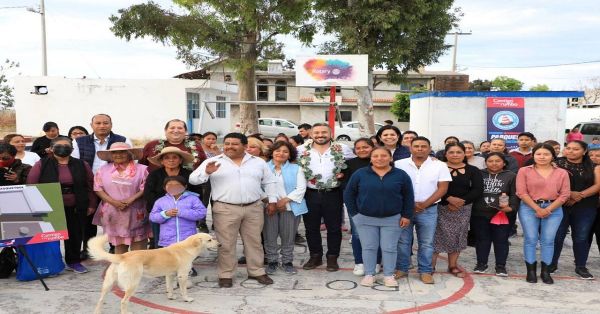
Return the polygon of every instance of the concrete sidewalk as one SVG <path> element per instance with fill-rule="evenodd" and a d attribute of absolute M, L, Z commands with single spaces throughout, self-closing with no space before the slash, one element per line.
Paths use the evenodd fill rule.
<path fill-rule="evenodd" d="M 341 270 L 333 273 L 325 271 L 324 266 L 312 271 L 304 271 L 300 267 L 308 257 L 306 246 L 296 245 L 294 265 L 299 269 L 298 274 L 290 276 L 280 272 L 272 276 L 275 283 L 270 286 L 263 286 L 252 280 L 247 280 L 245 267 L 238 267 L 233 289 L 218 289 L 215 261 L 216 252 L 200 257 L 194 262 L 199 276 L 191 278 L 192 285 L 188 292 L 196 300 L 190 304 L 179 300 L 168 300 L 166 296 L 164 278 L 144 278 L 129 308 L 132 313 L 309 313 L 410 313 L 417 312 L 440 313 L 600 313 L 600 284 L 597 280 L 587 281 L 578 279 L 574 273 L 573 254 L 568 242 L 565 247 L 554 285 L 530 284 L 524 281 L 525 266 L 522 260 L 522 237 L 513 238 L 507 267 L 510 277 L 501 278 L 491 274 L 469 274 L 463 280 L 442 272 L 434 274 L 435 285 L 423 285 L 415 272 L 401 281 L 397 290 L 380 285 L 370 288 L 359 286 L 360 278 L 352 275 L 353 261 L 351 249 L 346 232 L 340 259 Z M 57 277 L 45 279 L 51 291 L 45 291 L 38 281 L 19 282 L 13 277 L 0 280 L 0 313 L 91 313 L 98 299 L 104 270 L 108 264 L 96 262 L 85 262 L 91 272 L 82 275 L 66 272 Z M 103 308 L 104 313 L 118 313 L 121 293 L 116 289 L 106 297 Z M 470 272 L 475 264 L 475 253 L 473 248 L 468 248 L 461 256 L 459 263 Z M 593 274 L 600 276 L 600 258 L 595 243 L 587 266 Z M 444 259 L 438 262 L 437 270 L 446 270 L 446 263 Z M 494 265 L 492 252 L 490 259 L 490 273 Z M 241 255 L 241 242 L 238 242 L 238 255 Z"/>

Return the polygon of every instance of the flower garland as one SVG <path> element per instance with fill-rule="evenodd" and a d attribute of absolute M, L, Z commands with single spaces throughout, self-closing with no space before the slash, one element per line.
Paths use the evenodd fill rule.
<path fill-rule="evenodd" d="M 183 167 L 190 170 L 193 170 L 193 165 L 197 163 L 198 161 L 198 153 L 195 141 L 187 139 L 183 141 L 184 145 L 194 158 L 193 162 L 192 163 L 184 164 Z M 157 154 L 159 154 L 165 147 L 165 145 L 167 141 L 163 139 L 161 139 L 157 144 L 154 149 Z"/>
<path fill-rule="evenodd" d="M 332 156 L 331 160 L 334 164 L 333 172 L 333 176 L 325 182 L 320 181 L 322 178 L 322 174 L 314 174 L 310 168 L 311 158 L 310 152 L 312 148 L 313 140 L 308 140 L 304 145 L 305 150 L 298 158 L 298 163 L 301 167 L 308 182 L 316 186 L 317 189 L 329 190 L 338 186 L 339 182 L 337 175 L 342 172 L 342 170 L 347 168 L 345 161 L 341 144 L 334 141 L 331 142 L 330 146 L 331 156 Z"/>

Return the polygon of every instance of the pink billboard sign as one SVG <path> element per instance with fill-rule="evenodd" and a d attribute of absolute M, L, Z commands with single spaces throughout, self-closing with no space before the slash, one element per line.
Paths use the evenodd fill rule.
<path fill-rule="evenodd" d="M 347 86 L 351 87 L 358 86 L 368 86 L 368 55 L 315 55 L 317 56 L 299 57 L 296 60 L 296 86 Z"/>

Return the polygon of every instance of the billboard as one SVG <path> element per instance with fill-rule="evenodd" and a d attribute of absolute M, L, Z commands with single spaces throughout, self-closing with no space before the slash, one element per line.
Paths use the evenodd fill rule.
<path fill-rule="evenodd" d="M 317 55 L 306 57 L 297 57 L 296 62 L 296 86 L 346 86 L 350 87 L 359 86 L 368 86 L 368 55 Z"/>
<path fill-rule="evenodd" d="M 487 114 L 487 139 L 501 138 L 505 139 L 507 149 L 510 150 L 518 147 L 518 134 L 524 131 L 525 120 L 524 117 L 524 98 L 512 97 L 488 97 L 486 100 Z"/>

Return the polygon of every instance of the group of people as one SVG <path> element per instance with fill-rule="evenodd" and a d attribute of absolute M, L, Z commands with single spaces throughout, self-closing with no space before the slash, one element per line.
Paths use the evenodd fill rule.
<path fill-rule="evenodd" d="M 508 276 L 506 265 L 509 252 L 509 238 L 515 231 L 517 215 L 524 233 L 524 255 L 528 282 L 537 282 L 536 245 L 541 247 L 541 278 L 544 283 L 552 283 L 551 273 L 556 271 L 564 240 L 570 228 L 575 256 L 575 271 L 582 279 L 593 279 L 586 264 L 594 233 L 599 245 L 600 223 L 597 215 L 600 185 L 600 148 L 591 149 L 582 140 L 571 140 L 562 151 L 560 143 L 553 141 L 538 143 L 533 134 L 525 132 L 518 135 L 519 147 L 508 152 L 503 138 L 480 143 L 478 155 L 474 143 L 451 136 L 445 140 L 443 150 L 434 153 L 429 139 L 388 124 L 380 128 L 374 137 L 357 139 L 351 147 L 332 140 L 332 131 L 326 123 L 301 124 L 298 135 L 289 137 L 282 134 L 271 140 L 260 135 L 226 134 L 220 149 L 216 133 L 190 134 L 184 121 L 177 119 L 169 120 L 164 127 L 164 138 L 151 141 L 142 148 L 134 148 L 129 138 L 112 132 L 112 119 L 104 113 L 91 118 L 92 134 L 80 126 L 72 127 L 67 136 L 60 135 L 57 123 L 48 122 L 42 127 L 46 135 L 35 140 L 30 152 L 26 151 L 24 136 L 9 134 L 0 145 L 1 185 L 60 182 L 69 237 L 65 242 L 65 261 L 68 269 L 81 274 L 88 271 L 80 262 L 87 258 L 86 241 L 96 235 L 98 225 L 108 235 L 113 253 L 165 247 L 199 231 L 209 232 L 205 217 L 210 206 L 214 231 L 219 242 L 217 269 L 219 287 L 231 287 L 238 262 L 236 249 L 238 233 L 242 238 L 248 277 L 266 285 L 274 283 L 269 276 L 280 270 L 287 274 L 295 274 L 294 243 L 299 239 L 298 226 L 303 221 L 310 258 L 301 266 L 306 271 L 325 265 L 327 271 L 337 271 L 345 211 L 351 223 L 355 275 L 362 276 L 361 285 L 374 286 L 379 268 L 383 270 L 382 285 L 393 287 L 398 285 L 398 279 L 408 276 L 415 242 L 417 269 L 422 282 L 432 285 L 438 254 L 448 254 L 448 273 L 463 278 L 466 270 L 458 264 L 460 253 L 466 249 L 471 234 L 477 257 L 474 273 L 487 272 L 489 251 L 494 247 L 496 276 Z M 322 225 L 326 230 L 326 252 L 322 244 Z"/>

